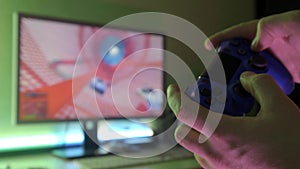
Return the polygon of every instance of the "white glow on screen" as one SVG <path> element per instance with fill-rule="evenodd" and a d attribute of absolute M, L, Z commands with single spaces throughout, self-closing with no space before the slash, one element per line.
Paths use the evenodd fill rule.
<path fill-rule="evenodd" d="M 150 137 L 154 135 L 154 134 L 153 130 L 149 126 L 132 122 L 125 120 L 119 120 L 113 121 L 113 120 L 108 123 L 103 123 L 103 122 L 98 124 L 101 130 L 98 130 L 98 139 L 102 141 L 115 140 L 120 139 L 137 138 L 146 137 Z"/>

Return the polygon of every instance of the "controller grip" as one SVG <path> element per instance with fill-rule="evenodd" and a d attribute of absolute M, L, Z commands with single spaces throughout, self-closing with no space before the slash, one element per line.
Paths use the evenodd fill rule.
<path fill-rule="evenodd" d="M 259 112 L 261 107 L 257 101 L 249 93 L 245 91 L 239 80 L 241 74 L 246 71 L 251 71 L 258 74 L 265 73 L 271 75 L 286 95 L 289 95 L 294 89 L 294 83 L 292 77 L 289 72 L 279 60 L 267 51 L 255 52 L 251 50 L 249 41 L 242 38 L 235 38 L 227 40 L 221 42 L 217 50 L 218 50 L 219 57 L 223 66 L 226 80 L 226 83 L 220 81 L 216 78 L 210 77 L 206 71 L 201 75 L 196 84 L 189 87 L 186 91 L 186 93 L 191 99 L 205 107 L 214 111 L 222 113 L 222 106 L 224 109 L 223 113 L 232 116 L 256 116 Z M 210 64 L 208 70 L 213 69 L 218 65 Z M 212 90 L 216 91 L 222 89 L 222 92 L 214 92 L 217 93 L 222 93 L 212 95 Z M 221 99 L 224 94 L 225 102 Z"/>

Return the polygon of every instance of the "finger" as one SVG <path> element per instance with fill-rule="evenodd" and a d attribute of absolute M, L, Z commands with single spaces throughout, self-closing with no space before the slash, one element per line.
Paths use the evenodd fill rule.
<path fill-rule="evenodd" d="M 175 138 L 177 142 L 188 150 L 192 152 L 205 158 L 207 158 L 215 153 L 212 152 L 212 149 L 209 140 L 206 140 L 206 142 L 200 143 L 199 144 L 198 139 L 200 135 L 200 133 L 195 130 L 184 124 L 182 124 L 178 126 L 175 132 Z"/>
<path fill-rule="evenodd" d="M 175 114 L 175 115 L 178 114 L 178 113 L 180 109 L 181 103 L 180 96 L 181 98 L 180 90 L 177 85 L 171 84 L 172 85 L 168 86 L 167 91 L 167 101 L 170 107 Z"/>
<path fill-rule="evenodd" d="M 235 116 L 234 120 L 231 116 L 222 115 L 221 113 L 217 113 L 209 110 L 190 99 L 189 97 L 184 94 L 180 94 L 179 88 L 174 85 L 169 85 L 167 92 L 167 99 L 170 106 L 177 118 L 179 120 L 194 129 L 208 137 L 209 137 L 213 134 L 223 136 L 231 133 L 233 129 L 243 129 L 243 126 L 247 124 L 244 119 L 241 119 Z"/>
<path fill-rule="evenodd" d="M 279 105 L 283 104 L 281 99 L 277 99 L 280 98 L 285 98 L 287 97 L 271 76 L 267 74 L 256 74 L 252 72 L 245 72 L 240 76 L 240 80 L 242 84 L 246 91 L 248 91 L 258 102 L 261 106 L 263 108 L 269 109 L 270 108 L 274 107 L 274 105 Z"/>
<path fill-rule="evenodd" d="M 205 133 L 206 132 L 202 130 L 206 120 L 209 110 L 201 106 L 197 103 L 193 101 L 184 94 L 181 94 L 177 86 L 173 85 L 170 85 L 167 90 L 167 99 L 170 106 L 177 118 L 179 120 L 200 132 L 204 132 Z"/>
<path fill-rule="evenodd" d="M 259 20 L 252 20 L 252 21 L 241 23 L 237 25 L 230 27 L 209 37 L 205 42 L 205 46 L 208 50 L 212 50 L 214 48 L 212 47 L 217 47 L 221 41 L 232 38 L 237 37 L 239 37 L 251 40 L 253 39 L 256 33 L 256 28 L 258 21 Z"/>
<path fill-rule="evenodd" d="M 268 19 L 266 18 L 260 19 L 257 25 L 257 29 L 255 37 L 252 42 L 251 47 L 252 50 L 257 51 L 261 51 L 265 49 L 266 49 L 271 46 L 271 45 L 274 40 L 274 38 L 272 34 L 269 29 L 268 23 Z"/>
<path fill-rule="evenodd" d="M 256 35 L 253 41 L 251 46 L 252 50 L 257 51 L 261 51 L 266 49 L 271 46 L 276 39 L 284 38 L 288 37 L 289 32 L 286 28 L 285 23 L 282 21 L 286 20 L 285 16 L 281 14 L 276 14 L 278 15 L 273 15 L 260 19 L 257 25 L 257 30 Z"/>

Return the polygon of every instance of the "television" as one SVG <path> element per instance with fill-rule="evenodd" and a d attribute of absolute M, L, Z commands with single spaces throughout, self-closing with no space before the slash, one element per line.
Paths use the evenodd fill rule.
<path fill-rule="evenodd" d="M 102 120 L 145 119 L 155 119 L 163 116 L 165 105 L 164 94 L 164 77 L 163 73 L 164 61 L 164 36 L 158 33 L 149 33 L 139 30 L 121 27 L 106 27 L 105 25 L 32 15 L 19 13 L 18 18 L 18 85 L 17 94 L 18 101 L 17 124 L 81 121 L 85 132 L 85 140 L 83 149 L 78 154 L 73 150 L 69 153 L 65 151 L 55 153 L 61 156 L 77 157 L 96 154 L 94 150 L 99 148 L 96 142 L 98 133 L 97 128 L 97 123 Z M 144 124 L 136 122 L 137 128 L 145 128 Z"/>

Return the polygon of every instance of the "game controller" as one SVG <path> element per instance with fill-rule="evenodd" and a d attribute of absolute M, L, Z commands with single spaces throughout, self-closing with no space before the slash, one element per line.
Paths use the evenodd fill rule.
<path fill-rule="evenodd" d="M 225 72 L 226 86 L 225 85 L 226 92 L 222 91 L 222 86 L 224 90 L 224 84 L 219 83 L 218 80 L 210 79 L 206 70 L 199 78 L 196 83 L 188 87 L 184 94 L 188 95 L 193 100 L 199 103 L 203 106 L 213 111 L 218 111 L 223 104 L 224 112 L 218 112 L 233 116 L 243 116 L 252 111 L 256 101 L 242 86 L 239 80 L 241 73 L 249 70 L 258 74 L 265 73 L 271 75 L 286 95 L 288 95 L 294 90 L 294 83 L 291 75 L 281 62 L 265 50 L 260 52 L 255 52 L 250 49 L 251 42 L 242 38 L 234 38 L 221 42 L 217 50 Z M 214 67 L 214 63 L 207 68 L 209 69 Z M 214 95 L 212 95 L 212 90 L 214 90 Z"/>

